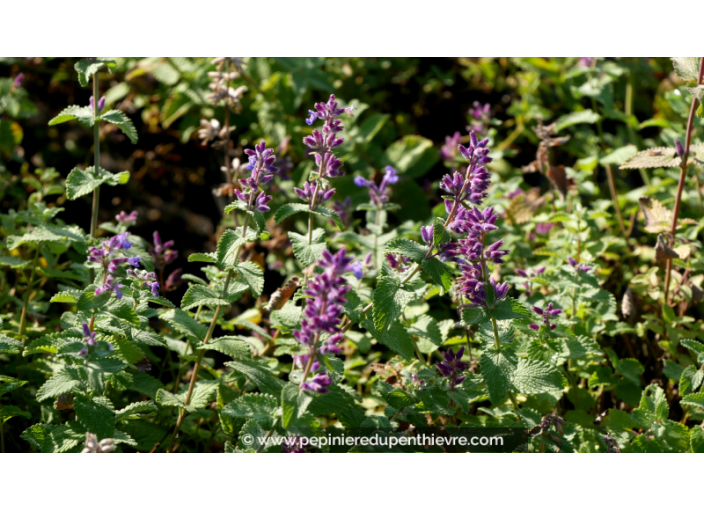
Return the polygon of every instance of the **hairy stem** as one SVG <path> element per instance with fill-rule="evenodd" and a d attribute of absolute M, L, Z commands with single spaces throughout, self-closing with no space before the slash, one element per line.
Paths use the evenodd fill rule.
<path fill-rule="evenodd" d="M 190 403 L 197 377 L 206 350 L 201 350 L 198 355 L 191 377 L 184 403 L 187 407 Z M 213 318 L 203 341 L 204 346 L 211 338 L 222 308 L 219 304 L 216 308 Z M 167 451 L 171 452 L 181 426 L 186 415 L 186 411 L 182 409 L 179 414 L 171 441 Z M 221 295 L 222 299 L 227 296 L 227 290 L 234 272 L 230 270 L 225 281 Z M 246 215 L 243 224 L 242 237 L 245 239 L 250 216 Z M 237 249 L 233 258 L 235 265 L 238 261 L 243 243 Z M 248 208 L 251 208 L 254 196 L 252 192 Z"/>
<path fill-rule="evenodd" d="M 684 154 L 682 158 L 680 176 L 678 186 L 671 227 L 671 239 L 669 240 L 671 247 L 674 242 L 681 203 L 681 198 L 686 177 L 687 171 L 688 159 L 693 129 L 693 122 L 698 102 L 697 97 L 693 95 L 687 124 Z M 671 277 L 672 259 L 668 258 L 666 262 L 666 271 L 665 280 L 664 299 L 663 303 L 666 305 L 669 301 L 668 297 Z M 701 57 L 698 75 L 697 84 L 701 85 L 704 72 L 704 57 Z"/>

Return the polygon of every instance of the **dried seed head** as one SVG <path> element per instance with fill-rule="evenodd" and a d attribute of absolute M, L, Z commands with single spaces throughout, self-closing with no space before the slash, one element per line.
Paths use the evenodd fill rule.
<path fill-rule="evenodd" d="M 635 305 L 632 290 L 628 287 L 623 296 L 621 306 L 621 310 L 624 317 L 629 317 L 634 313 L 635 309 Z"/>

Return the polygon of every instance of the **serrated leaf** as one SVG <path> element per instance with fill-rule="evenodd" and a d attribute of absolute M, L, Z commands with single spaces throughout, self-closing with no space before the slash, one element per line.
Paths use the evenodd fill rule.
<path fill-rule="evenodd" d="M 22 350 L 23 344 L 19 341 L 2 334 L 0 334 L 0 354 L 19 354 Z"/>
<path fill-rule="evenodd" d="M 248 230 L 246 236 L 242 237 L 242 228 L 240 227 L 235 230 L 228 230 L 223 233 L 219 239 L 216 251 L 217 260 L 219 264 L 224 265 L 229 264 L 234 265 L 235 262 L 234 257 L 244 243 L 256 240 L 256 232 Z"/>
<path fill-rule="evenodd" d="M 85 426 L 86 430 L 98 436 L 98 440 L 110 438 L 115 430 L 115 416 L 113 407 L 109 400 L 105 397 L 95 397 L 91 400 L 82 395 L 77 395 L 74 400 L 74 407 L 77 419 L 81 424 Z"/>
<path fill-rule="evenodd" d="M 419 264 L 423 259 L 427 249 L 415 242 L 407 239 L 398 238 L 387 243 L 384 252 L 403 256 L 409 258 Z"/>
<path fill-rule="evenodd" d="M 130 173 L 126 171 L 114 174 L 101 168 L 96 172 L 93 166 L 83 170 L 74 168 L 66 179 L 66 195 L 69 200 L 74 200 L 90 193 L 103 184 L 113 186 L 125 184 L 129 181 Z"/>
<path fill-rule="evenodd" d="M 399 354 L 409 361 L 414 357 L 414 351 L 413 340 L 407 330 L 398 322 L 392 322 L 388 329 L 381 331 L 377 329 L 371 321 L 364 319 L 361 324 L 377 341 Z"/>
<path fill-rule="evenodd" d="M 263 291 L 264 283 L 264 273 L 260 266 L 250 260 L 236 265 L 234 269 L 247 284 L 252 292 L 254 297 L 259 297 Z"/>
<path fill-rule="evenodd" d="M 217 260 L 215 254 L 196 253 L 189 255 L 188 262 L 203 262 L 208 263 L 217 264 Z"/>
<path fill-rule="evenodd" d="M 697 394 L 686 395 L 680 402 L 680 406 L 690 405 L 694 406 L 700 409 L 704 410 L 704 393 L 695 393 Z"/>
<path fill-rule="evenodd" d="M 236 360 L 251 359 L 251 350 L 248 343 L 245 341 L 244 337 L 232 336 L 226 336 L 212 339 L 206 344 L 201 344 L 196 347 L 197 350 L 214 350 L 220 352 L 229 356 Z"/>
<path fill-rule="evenodd" d="M 491 312 L 496 320 L 525 319 L 529 319 L 532 317 L 531 313 L 524 305 L 512 298 L 506 298 L 498 303 L 492 312 Z"/>
<path fill-rule="evenodd" d="M 433 225 L 433 242 L 434 246 L 438 247 L 450 241 L 451 239 L 451 234 L 445 227 L 443 218 L 436 218 L 436 219 Z"/>
<path fill-rule="evenodd" d="M 274 377 L 271 372 L 257 362 L 255 361 L 232 361 L 224 364 L 234 369 L 235 371 L 244 375 L 263 392 L 268 393 L 277 397 L 280 396 L 284 382 Z"/>
<path fill-rule="evenodd" d="M 555 366 L 538 360 L 521 359 L 513 375 L 513 383 L 521 394 L 537 394 L 551 391 L 560 390 L 567 385 L 567 381 Z"/>
<path fill-rule="evenodd" d="M 226 215 L 236 210 L 239 210 L 251 216 L 254 220 L 257 226 L 258 233 L 265 232 L 266 228 L 266 222 L 264 217 L 261 212 L 255 211 L 250 211 L 246 203 L 238 200 L 223 208 Z"/>
<path fill-rule="evenodd" d="M 182 299 L 181 305 L 181 309 L 185 311 L 200 306 L 205 306 L 213 308 L 220 306 L 228 307 L 230 303 L 226 300 L 221 298 L 219 292 L 212 288 L 204 285 L 196 284 L 191 284 Z"/>
<path fill-rule="evenodd" d="M 673 63 L 673 67 L 677 75 L 684 81 L 697 81 L 700 62 L 700 57 L 670 57 Z"/>
<path fill-rule="evenodd" d="M 50 242 L 57 241 L 57 242 L 69 240 L 79 242 L 85 241 L 79 234 L 66 228 L 42 226 L 38 226 L 20 236 L 7 236 L 7 249 L 12 250 L 18 247 L 29 242 Z"/>
<path fill-rule="evenodd" d="M 79 375 L 77 371 L 68 367 L 65 367 L 55 374 L 40 387 L 35 398 L 40 402 L 50 398 L 54 398 L 64 393 L 71 393 L 81 384 Z"/>
<path fill-rule="evenodd" d="M 491 316 L 486 309 L 482 307 L 476 308 L 465 308 L 462 314 L 462 322 L 466 325 L 481 324 L 486 322 L 490 320 Z"/>
<path fill-rule="evenodd" d="M 449 292 L 452 287 L 453 278 L 448 266 L 436 258 L 421 259 L 421 268 L 430 276 L 434 283 L 441 286 L 444 292 Z"/>
<path fill-rule="evenodd" d="M 490 400 L 494 404 L 500 403 L 505 397 L 510 389 L 514 371 L 516 370 L 516 362 L 515 357 L 505 352 L 498 352 L 492 349 L 483 353 L 480 358 L 480 371 L 489 391 Z"/>
<path fill-rule="evenodd" d="M 378 281 L 373 296 L 373 312 L 374 324 L 377 330 L 384 331 L 400 318 L 409 302 L 413 300 L 416 296 L 415 292 L 410 291 L 400 285 L 400 282 L 391 276 L 382 276 Z"/>
<path fill-rule="evenodd" d="M 359 428 L 365 419 L 365 412 L 356 402 L 353 396 L 342 388 L 336 385 L 331 385 L 329 393 L 317 396 L 312 400 L 308 408 L 309 412 L 316 416 L 322 416 L 335 414 L 345 428 Z"/>
<path fill-rule="evenodd" d="M 115 336 L 112 341 L 115 351 L 115 355 L 127 363 L 132 364 L 136 363 L 143 359 L 145 356 L 144 352 L 127 338 L 119 336 Z"/>
<path fill-rule="evenodd" d="M 55 117 L 49 121 L 48 125 L 52 126 L 72 120 L 77 120 L 88 127 L 93 126 L 94 120 L 94 111 L 88 106 L 83 106 L 73 105 L 65 108 Z"/>
<path fill-rule="evenodd" d="M 704 430 L 700 425 L 692 428 L 690 435 L 690 451 L 693 453 L 704 453 Z"/>
<path fill-rule="evenodd" d="M 137 143 L 138 137 L 137 132 L 131 120 L 120 110 L 111 110 L 105 113 L 100 116 L 100 119 L 115 125 L 128 137 L 133 144 Z"/>
<path fill-rule="evenodd" d="M 55 303 L 65 303 L 76 304 L 82 292 L 77 289 L 72 290 L 62 291 L 56 294 L 51 298 L 50 302 Z"/>
<path fill-rule="evenodd" d="M 116 67 L 116 62 L 112 60 L 96 59 L 89 60 L 85 59 L 80 59 L 74 66 L 74 67 L 78 74 L 79 83 L 84 87 L 87 86 L 91 76 L 97 73 L 104 66 L 111 74 Z"/>
<path fill-rule="evenodd" d="M 327 247 L 325 240 L 326 235 L 325 230 L 318 228 L 313 231 L 312 236 L 312 242 L 308 243 L 308 236 L 289 231 L 288 235 L 292 243 L 294 255 L 303 267 L 307 267 L 314 263 L 322 258 L 322 253 Z"/>
<path fill-rule="evenodd" d="M 669 147 L 656 147 L 639 152 L 624 162 L 619 168 L 624 169 L 659 168 L 677 167 L 681 166 L 681 159 L 676 153 L 675 148 Z M 690 145 L 689 159 L 695 159 L 700 162 L 704 159 L 704 143 L 699 143 Z"/>
<path fill-rule="evenodd" d="M 272 428 L 274 420 L 273 415 L 278 406 L 278 402 L 276 398 L 270 395 L 262 394 L 246 394 L 234 400 L 222 408 L 220 413 L 233 418 L 245 418 L 254 420 L 267 430 Z"/>
<path fill-rule="evenodd" d="M 281 397 L 282 409 L 282 424 L 285 429 L 294 421 L 294 422 L 303 416 L 313 399 L 313 397 L 305 392 L 300 392 L 298 385 L 288 384 L 283 388 Z"/>
<path fill-rule="evenodd" d="M 30 419 L 31 417 L 31 413 L 23 411 L 19 408 L 15 406 L 8 405 L 0 408 L 0 425 L 8 420 L 13 417 L 21 416 Z"/>
<path fill-rule="evenodd" d="M 115 413 L 115 420 L 123 420 L 131 416 L 142 413 L 156 413 L 159 409 L 153 401 L 149 400 L 145 400 L 140 402 L 134 402 L 123 409 L 121 409 Z"/>
<path fill-rule="evenodd" d="M 191 340 L 197 343 L 203 338 L 204 338 L 207 332 L 207 327 L 204 325 L 197 322 L 189 315 L 181 309 L 172 309 L 162 314 L 160 318 L 164 320 L 176 331 L 186 336 Z"/>
<path fill-rule="evenodd" d="M 319 207 L 314 211 L 310 211 L 308 204 L 290 203 L 292 204 L 285 204 L 278 209 L 275 214 L 274 219 L 276 223 L 279 223 L 286 218 L 301 212 L 311 213 L 318 216 L 333 220 L 339 229 L 343 230 L 343 226 L 339 215 L 334 211 L 323 207 Z"/>

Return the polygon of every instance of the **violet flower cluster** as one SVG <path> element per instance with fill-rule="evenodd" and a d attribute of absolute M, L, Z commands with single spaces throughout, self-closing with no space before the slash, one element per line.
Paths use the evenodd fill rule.
<path fill-rule="evenodd" d="M 368 187 L 370 198 L 373 204 L 378 207 L 382 207 L 389 199 L 387 192 L 387 187 L 391 184 L 397 183 L 399 178 L 396 169 L 390 166 L 386 166 L 384 175 L 380 184 L 378 185 L 372 180 L 368 180 L 361 176 L 355 177 L 354 182 L 357 187 Z"/>
<path fill-rule="evenodd" d="M 238 199 L 247 205 L 247 210 L 251 211 L 266 212 L 270 210 L 268 203 L 272 199 L 272 195 L 266 195 L 265 191 L 259 187 L 270 182 L 278 170 L 274 165 L 276 157 L 272 148 L 266 148 L 266 144 L 263 140 L 253 149 L 244 149 L 249 158 L 246 169 L 251 172 L 251 176 L 239 180 L 243 190 L 236 189 L 235 192 Z"/>
<path fill-rule="evenodd" d="M 345 138 L 337 138 L 336 135 L 344 129 L 341 120 L 337 118 L 344 113 L 352 114 L 353 107 L 339 108 L 335 96 L 331 95 L 327 103 L 320 102 L 315 104 L 315 111 L 309 109 L 309 116 L 306 120 L 307 125 L 312 125 L 317 118 L 324 121 L 322 133 L 315 128 L 312 134 L 303 138 L 303 142 L 315 156 L 318 178 L 332 178 L 345 175 L 341 169 L 343 162 L 333 154 L 332 150 L 340 146 Z M 305 181 L 303 189 L 293 188 L 299 197 L 308 202 L 310 210 L 315 210 L 321 203 L 330 199 L 335 194 L 335 189 L 326 184 L 325 189 L 320 189 L 320 182 L 314 185 L 309 181 Z"/>
<path fill-rule="evenodd" d="M 82 340 L 86 345 L 79 351 L 78 355 L 83 357 L 88 356 L 89 352 L 91 348 L 97 345 L 96 337 L 96 333 L 91 331 L 87 323 L 83 322 L 82 327 L 83 336 Z M 113 349 L 113 345 L 108 343 L 109 350 L 112 351 Z"/>
<path fill-rule="evenodd" d="M 178 257 L 178 251 L 170 249 L 175 245 L 173 240 L 162 242 L 160 235 L 158 231 L 153 231 L 153 249 L 150 253 L 154 261 L 155 268 L 159 269 L 163 269 Z"/>
<path fill-rule="evenodd" d="M 464 347 L 461 347 L 455 355 L 451 349 L 443 353 L 444 361 L 436 363 L 437 370 L 440 375 L 450 380 L 450 390 L 453 391 L 455 386 L 463 382 L 467 377 L 461 374 L 469 368 L 469 362 L 463 362 L 461 361 L 464 351 Z"/>
<path fill-rule="evenodd" d="M 476 133 L 481 134 L 485 133 L 487 127 L 491 119 L 491 105 L 487 103 L 483 105 L 477 101 L 474 101 L 472 108 L 470 108 L 469 113 L 473 118 L 471 121 L 471 125 L 467 126 L 467 129 Z"/>
<path fill-rule="evenodd" d="M 533 311 L 540 316 L 542 316 L 542 324 L 547 328 L 551 330 L 555 329 L 556 325 L 550 323 L 550 318 L 556 316 L 562 312 L 562 309 L 553 308 L 553 303 L 549 303 L 546 309 L 544 310 L 536 306 L 532 307 Z M 529 324 L 529 327 L 537 331 L 540 330 L 540 326 L 536 324 Z"/>
<path fill-rule="evenodd" d="M 140 261 L 140 257 L 113 257 L 118 250 L 126 250 L 131 248 L 131 244 L 127 239 L 130 233 L 126 232 L 117 235 L 101 243 L 102 248 L 92 247 L 89 250 L 88 261 L 98 263 L 103 266 L 104 276 L 104 283 L 95 290 L 95 296 L 100 295 L 106 292 L 115 292 L 117 299 L 121 299 L 123 295 L 121 291 L 122 285 L 118 283 L 115 276 L 118 266 L 127 263 L 135 267 L 139 267 Z"/>
<path fill-rule="evenodd" d="M 487 263 L 501 264 L 505 263 L 503 257 L 509 252 L 501 249 L 504 241 L 500 240 L 485 247 L 485 234 L 498 229 L 495 223 L 499 217 L 491 206 L 481 211 L 478 207 L 487 196 L 487 192 L 490 182 L 490 174 L 484 166 L 492 160 L 488 155 L 488 139 L 479 141 L 473 132 L 470 132 L 470 144 L 466 147 L 459 145 L 458 150 L 469 163 L 465 171 L 453 171 L 451 175 L 445 175 L 439 186 L 448 194 L 444 196 L 446 209 L 450 216 L 447 228 L 454 233 L 466 235 L 454 245 L 439 247 L 440 251 L 447 251 L 446 256 L 457 260 L 461 274 L 457 281 L 457 291 L 467 298 L 472 306 L 493 306 L 494 303 L 486 303 L 486 285 L 493 286 L 494 302 L 501 300 L 508 294 L 508 284 L 500 284 L 489 278 Z M 425 243 L 430 243 L 431 233 L 426 226 L 422 233 Z M 465 206 L 472 203 L 472 207 Z"/>
<path fill-rule="evenodd" d="M 122 211 L 117 215 L 115 217 L 116 221 L 125 225 L 128 226 L 134 223 L 136 223 L 138 214 L 136 210 L 128 214 L 126 211 Z"/>
<path fill-rule="evenodd" d="M 343 312 L 342 305 L 346 302 L 344 296 L 349 290 L 342 275 L 354 270 L 352 258 L 347 256 L 344 247 L 334 255 L 327 250 L 323 252 L 323 259 L 317 264 L 324 271 L 308 282 L 307 297 L 300 330 L 293 330 L 294 336 L 298 342 L 309 347 L 309 354 L 294 357 L 296 365 L 304 369 L 310 364 L 310 372 L 315 373 L 321 368 L 315 357 L 319 354 L 337 354 L 343 352 L 338 344 L 343 340 L 344 336 L 340 329 L 341 316 Z M 319 373 L 301 384 L 301 389 L 318 393 L 326 393 L 331 382 L 329 376 L 325 373 Z M 324 333 L 329 335 L 325 341 L 320 343 L 321 337 Z"/>
<path fill-rule="evenodd" d="M 583 263 L 577 263 L 572 257 L 568 257 L 568 262 L 570 266 L 574 268 L 577 272 L 585 272 L 585 273 L 591 270 L 593 266 L 589 266 Z"/>
<path fill-rule="evenodd" d="M 148 272 L 144 270 L 137 270 L 127 269 L 127 274 L 136 280 L 142 285 L 148 287 L 152 293 L 154 297 L 158 297 L 160 288 L 155 272 Z M 180 270 L 177 270 L 179 273 L 180 275 Z"/>

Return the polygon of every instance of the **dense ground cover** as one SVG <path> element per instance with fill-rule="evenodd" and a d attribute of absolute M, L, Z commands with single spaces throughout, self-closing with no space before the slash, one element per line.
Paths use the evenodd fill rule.
<path fill-rule="evenodd" d="M 340 59 L 221 58 L 11 59 L 2 62 L 0 84 L 0 411 L 3 451 L 368 451 L 375 446 L 305 448 L 299 442 L 261 447 L 258 438 L 311 437 L 343 427 L 357 435 L 405 436 L 425 430 L 509 429 L 522 431 L 519 451 L 704 452 L 704 331 L 702 325 L 701 185 L 698 177 L 704 155 L 702 139 L 702 65 L 700 58 Z M 444 450 L 397 445 L 394 450 Z"/>

